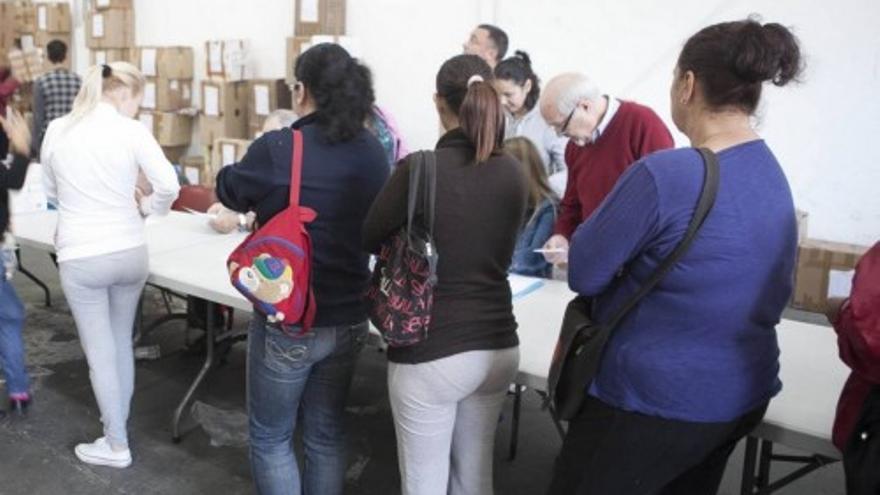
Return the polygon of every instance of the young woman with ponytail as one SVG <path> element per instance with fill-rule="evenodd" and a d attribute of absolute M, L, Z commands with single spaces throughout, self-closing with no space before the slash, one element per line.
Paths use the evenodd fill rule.
<path fill-rule="evenodd" d="M 542 117 L 538 104 L 541 92 L 540 87 L 540 80 L 534 71 L 529 55 L 523 51 L 516 51 L 514 55 L 500 62 L 494 70 L 494 85 L 499 94 L 506 113 L 506 138 L 523 137 L 528 138 L 535 146 L 540 156 L 551 184 L 559 196 L 564 192 L 567 175 L 567 170 L 564 156 L 568 138 L 559 135 Z"/>
<path fill-rule="evenodd" d="M 504 112 L 492 83 L 492 73 L 485 61 L 474 55 L 459 55 L 445 62 L 437 75 L 434 99 L 445 133 L 438 142 L 435 150 L 437 166 L 434 236 L 439 259 L 431 322 L 427 339 L 413 346 L 388 348 L 389 367 L 388 384 L 396 431 L 403 494 L 492 493 L 492 455 L 497 422 L 506 392 L 518 369 L 519 351 L 507 274 L 529 195 L 527 179 L 519 162 L 502 151 L 504 132 Z M 397 168 L 371 208 L 364 226 L 364 246 L 373 253 L 406 222 L 409 164 L 406 159 Z"/>
<path fill-rule="evenodd" d="M 148 262 L 144 231 L 144 216 L 167 214 L 179 190 L 176 174 L 151 133 L 134 117 L 141 101 L 145 78 L 132 64 L 121 62 L 91 68 L 74 102 L 71 114 L 50 122 L 41 149 L 45 187 L 50 202 L 58 207 L 58 223 L 55 242 L 62 288 L 73 314 L 90 370 L 90 376 L 104 426 L 104 434 L 93 443 L 76 445 L 75 453 L 83 462 L 122 468 L 132 464 L 126 428 L 134 382 L 134 364 L 132 344 L 132 329 L 139 298 L 148 274 Z M 152 194 L 145 196 L 135 187 L 140 170 L 152 185 Z"/>
<path fill-rule="evenodd" d="M 374 95 L 370 70 L 337 44 L 317 44 L 296 58 L 293 110 L 301 117 L 290 127 L 265 133 L 249 147 L 241 162 L 224 167 L 217 176 L 217 197 L 226 208 L 243 213 L 255 211 L 258 225 L 263 225 L 288 206 L 294 129 L 301 132 L 303 152 L 300 204 L 314 210 L 318 217 L 307 225 L 312 241 L 312 285 L 318 310 L 311 330 L 301 335 L 284 332 L 255 310 L 249 329 L 247 380 L 251 468 L 258 494 L 304 494 L 342 495 L 346 467 L 344 409 L 357 358 L 368 334 L 367 315 L 363 297 L 369 281 L 368 256 L 362 249 L 361 228 L 366 212 L 389 175 L 389 166 L 383 147 L 363 124 L 373 110 Z M 305 466 L 301 476 L 291 443 L 296 426 L 301 425 Z"/>

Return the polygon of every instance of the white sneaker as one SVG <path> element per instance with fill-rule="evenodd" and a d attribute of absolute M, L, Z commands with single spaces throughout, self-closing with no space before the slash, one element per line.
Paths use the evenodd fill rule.
<path fill-rule="evenodd" d="M 117 452 L 112 450 L 105 437 L 100 437 L 95 442 L 88 444 L 80 444 L 75 447 L 75 454 L 81 461 L 89 464 L 114 467 L 119 468 L 125 468 L 131 465 L 132 461 L 131 453 L 129 449 Z"/>

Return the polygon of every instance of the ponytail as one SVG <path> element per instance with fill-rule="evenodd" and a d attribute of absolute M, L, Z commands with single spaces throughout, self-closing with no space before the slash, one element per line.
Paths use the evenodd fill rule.
<path fill-rule="evenodd" d="M 476 163 L 485 162 L 490 156 L 500 151 L 505 131 L 505 119 L 499 96 L 491 83 L 493 77 L 491 69 L 485 61 L 476 55 L 458 55 L 446 61 L 441 67 L 436 78 L 436 92 L 438 97 L 443 98 L 450 110 L 458 115 L 460 128 L 476 149 Z"/>
<path fill-rule="evenodd" d="M 145 85 L 145 79 L 142 73 L 132 64 L 125 62 L 114 62 L 110 64 L 92 66 L 87 72 L 79 92 L 74 100 L 68 128 L 73 126 L 97 107 L 105 93 L 123 87 L 128 87 L 133 95 L 141 94 Z"/>
<path fill-rule="evenodd" d="M 476 160 L 478 164 L 484 162 L 502 148 L 505 129 L 505 119 L 499 96 L 493 86 L 480 77 L 469 84 L 465 97 L 459 112 L 459 121 L 462 130 L 476 149 Z"/>

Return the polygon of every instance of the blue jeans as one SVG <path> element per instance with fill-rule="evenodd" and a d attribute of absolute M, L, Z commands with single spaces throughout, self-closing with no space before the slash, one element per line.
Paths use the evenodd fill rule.
<path fill-rule="evenodd" d="M 251 321 L 248 348 L 247 381 L 251 466 L 257 492 L 262 495 L 342 495 L 346 462 L 343 422 L 344 409 L 358 355 L 368 335 L 368 323 L 332 327 L 319 327 L 302 336 L 292 337 L 267 324 L 264 317 L 256 314 Z M 293 450 L 292 441 L 298 418 L 303 423 L 304 471 L 302 482 Z"/>
<path fill-rule="evenodd" d="M 24 324 L 25 310 L 12 284 L 6 280 L 4 274 L 0 272 L 0 361 L 6 381 L 7 394 L 17 394 L 29 392 L 29 380 L 24 361 L 24 350 L 22 338 L 22 332 Z"/>

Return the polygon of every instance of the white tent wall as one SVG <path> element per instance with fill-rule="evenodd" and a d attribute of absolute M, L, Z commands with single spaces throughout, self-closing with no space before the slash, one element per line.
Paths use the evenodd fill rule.
<path fill-rule="evenodd" d="M 544 81 L 558 72 L 576 70 L 591 74 L 607 92 L 652 106 L 671 128 L 667 90 L 677 54 L 685 39 L 703 25 L 758 14 L 766 21 L 777 21 L 794 28 L 801 41 L 807 65 L 803 83 L 780 89 L 768 87 L 759 116 L 759 128 L 787 171 L 797 206 L 809 212 L 810 237 L 869 244 L 880 238 L 880 167 L 874 163 L 871 145 L 880 133 L 880 38 L 875 27 L 880 25 L 880 3 L 875 0 L 843 0 L 839 2 L 812 0 L 675 0 L 667 3 L 654 0 L 348 0 L 347 34 L 356 38 L 363 58 L 373 70 L 378 101 L 395 115 L 412 149 L 432 146 L 439 132 L 432 101 L 434 76 L 442 61 L 459 51 L 470 29 L 478 22 L 493 22 L 504 28 L 511 37 L 511 49 L 527 49 Z M 197 83 L 205 68 L 205 40 L 243 38 L 251 40 L 256 77 L 284 77 L 285 65 L 285 38 L 293 33 L 293 0 L 136 0 L 136 39 L 142 45 L 189 45 L 195 49 Z M 77 67 L 83 71 L 88 63 L 80 24 L 76 35 Z M 686 138 L 675 131 L 677 145 L 688 145 Z"/>

